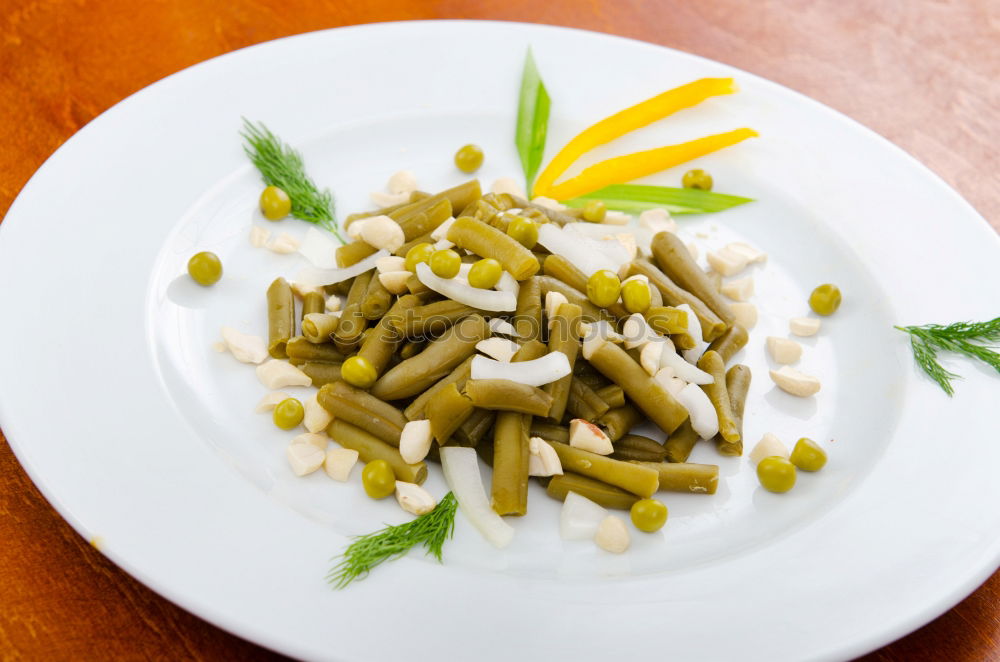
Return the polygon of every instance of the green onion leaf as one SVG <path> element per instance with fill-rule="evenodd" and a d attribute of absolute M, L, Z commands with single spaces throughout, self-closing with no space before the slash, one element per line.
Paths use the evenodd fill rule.
<path fill-rule="evenodd" d="M 718 212 L 752 201 L 750 198 L 695 189 L 640 185 L 621 184 L 609 186 L 573 199 L 561 202 L 571 207 L 583 207 L 589 200 L 602 200 L 607 208 L 632 214 L 638 214 L 649 209 L 663 208 L 673 214 L 686 214 Z"/>
<path fill-rule="evenodd" d="M 519 98 L 515 140 L 526 180 L 526 191 L 529 195 L 544 154 L 550 108 L 550 98 L 536 66 L 532 53 L 529 47 L 524 65 Z"/>

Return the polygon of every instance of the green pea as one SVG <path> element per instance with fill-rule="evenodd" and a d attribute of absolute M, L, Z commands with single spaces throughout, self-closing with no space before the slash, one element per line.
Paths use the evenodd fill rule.
<path fill-rule="evenodd" d="M 502 273 L 502 266 L 497 260 L 490 258 L 485 258 L 474 263 L 470 269 L 468 276 L 469 284 L 473 287 L 483 289 L 489 289 L 495 286 L 501 277 Z"/>
<path fill-rule="evenodd" d="M 188 272 L 192 279 L 197 283 L 204 286 L 209 286 L 217 282 L 222 277 L 222 265 L 220 259 L 214 253 L 205 251 L 196 254 L 190 258 L 187 266 Z"/>
<path fill-rule="evenodd" d="M 790 455 L 790 462 L 800 469 L 811 472 L 820 470 L 826 464 L 827 458 L 826 452 L 815 442 L 808 438 L 800 438 L 797 442 Z"/>
<path fill-rule="evenodd" d="M 595 223 L 601 223 L 605 218 L 607 209 L 605 203 L 599 200 L 591 200 L 587 202 L 583 208 L 582 215 L 583 220 Z"/>
<path fill-rule="evenodd" d="M 370 388 L 375 382 L 378 376 L 375 368 L 369 360 L 361 356 L 356 355 L 348 358 L 343 363 L 341 367 L 341 378 L 349 384 L 358 388 L 365 389 Z"/>
<path fill-rule="evenodd" d="M 373 499 L 382 499 L 394 493 L 396 480 L 392 468 L 386 460 L 378 459 L 367 463 L 362 470 L 362 482 L 366 494 Z"/>
<path fill-rule="evenodd" d="M 483 150 L 475 144 L 467 144 L 459 149 L 456 153 L 454 159 L 455 164 L 462 172 L 469 173 L 475 172 L 482 164 L 484 159 Z"/>
<path fill-rule="evenodd" d="M 623 284 L 621 292 L 623 303 L 627 311 L 631 313 L 645 313 L 649 308 L 651 304 L 651 292 L 648 284 L 640 279 L 629 280 Z"/>
<path fill-rule="evenodd" d="M 302 421 L 304 417 L 304 408 L 301 402 L 294 398 L 286 398 L 277 404 L 273 411 L 273 420 L 276 426 L 284 430 L 290 430 L 298 426 Z"/>
<path fill-rule="evenodd" d="M 411 247 L 407 252 L 405 258 L 405 270 L 415 273 L 417 264 L 422 263 L 426 263 L 435 250 L 432 244 L 426 242 L 422 242 Z"/>
<path fill-rule="evenodd" d="M 281 189 L 275 186 L 268 186 L 263 191 L 260 197 L 259 204 L 262 212 L 267 219 L 273 221 L 281 220 L 289 214 L 291 209 L 291 201 L 287 193 Z"/>
<path fill-rule="evenodd" d="M 448 279 L 453 278 L 458 275 L 461 265 L 461 258 L 458 253 L 450 249 L 436 250 L 429 258 L 428 263 L 433 273 L 439 277 Z"/>
<path fill-rule="evenodd" d="M 776 493 L 783 493 L 792 489 L 796 481 L 796 469 L 794 464 L 786 458 L 779 456 L 770 456 L 761 460 L 757 467 L 757 474 L 760 484 L 769 491 Z"/>
<path fill-rule="evenodd" d="M 668 509 L 663 503 L 655 499 L 647 498 L 635 502 L 630 509 L 630 517 L 634 525 L 641 531 L 651 533 L 657 531 L 662 528 L 666 521 L 668 516 Z"/>
<path fill-rule="evenodd" d="M 810 295 L 809 300 L 809 304 L 813 311 L 824 316 L 832 315 L 840 306 L 842 298 L 841 292 L 837 286 L 832 284 L 822 284 L 814 289 Z"/>
<path fill-rule="evenodd" d="M 697 189 L 709 191 L 712 189 L 713 183 L 712 177 L 702 169 L 692 169 L 684 174 L 682 180 L 682 186 L 685 188 Z"/>
<path fill-rule="evenodd" d="M 507 234 L 528 249 L 534 248 L 538 240 L 538 224 L 528 218 L 517 216 L 508 224 L 507 230 Z"/>
<path fill-rule="evenodd" d="M 588 280 L 587 285 L 587 295 L 589 300 L 594 304 L 601 307 L 607 307 L 612 305 L 617 302 L 621 291 L 621 284 L 618 276 L 609 270 L 599 270 L 592 275 Z"/>

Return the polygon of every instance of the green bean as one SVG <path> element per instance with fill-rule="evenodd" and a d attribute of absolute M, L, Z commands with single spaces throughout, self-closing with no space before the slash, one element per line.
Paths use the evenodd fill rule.
<path fill-rule="evenodd" d="M 444 388 L 450 384 L 454 383 L 460 392 L 471 374 L 472 355 L 464 361 L 453 369 L 450 373 L 428 388 L 413 400 L 404 410 L 404 415 L 410 420 L 419 420 L 425 418 L 425 409 L 427 401 L 435 395 L 437 391 Z"/>
<path fill-rule="evenodd" d="M 624 391 L 621 387 L 615 384 L 610 384 L 594 390 L 595 394 L 610 406 L 610 408 L 625 407 L 626 401 Z"/>
<path fill-rule="evenodd" d="M 363 297 L 360 306 L 360 310 L 365 319 L 370 320 L 377 320 L 382 318 L 386 313 L 392 304 L 393 300 L 393 295 L 389 293 L 376 274 L 373 274 L 369 282 L 368 288 Z"/>
<path fill-rule="evenodd" d="M 410 294 L 419 295 L 433 292 L 414 274 L 409 277 L 406 282 L 406 286 Z"/>
<path fill-rule="evenodd" d="M 532 253 L 514 239 L 487 224 L 468 217 L 460 217 L 454 221 L 448 231 L 447 237 L 449 241 L 482 257 L 495 259 L 518 281 L 524 280 L 535 274 L 539 268 L 538 262 Z"/>
<path fill-rule="evenodd" d="M 520 515 L 525 514 L 527 507 L 528 466 L 529 462 L 528 431 L 533 417 L 529 415 L 512 412 L 499 412 L 495 419 L 493 439 L 493 475 L 491 491 L 493 508 L 498 514 L 505 515 L 513 514 Z M 542 343 L 533 340 L 525 343 L 512 358 L 512 362 L 529 361 L 544 355 L 548 349 Z"/>
<path fill-rule="evenodd" d="M 268 313 L 268 352 L 274 358 L 287 358 L 286 347 L 287 342 L 294 333 L 295 326 L 294 313 L 295 306 L 291 287 L 285 279 L 280 277 L 271 283 L 266 293 Z"/>
<path fill-rule="evenodd" d="M 426 341 L 422 339 L 417 339 L 415 340 L 405 340 L 399 350 L 399 357 L 404 360 L 417 355 L 426 347 Z"/>
<path fill-rule="evenodd" d="M 410 241 L 406 242 L 393 252 L 393 255 L 405 258 L 410 249 L 417 245 L 426 243 L 433 245 L 435 241 L 430 233 L 419 236 Z"/>
<path fill-rule="evenodd" d="M 401 432 L 407 421 L 400 410 L 362 390 L 341 381 L 322 386 L 317 395 L 317 400 L 322 407 L 335 417 L 357 426 L 395 447 L 399 446 Z"/>
<path fill-rule="evenodd" d="M 298 365 L 299 369 L 311 378 L 313 386 L 321 386 L 341 380 L 341 363 L 317 362 L 306 361 Z"/>
<path fill-rule="evenodd" d="M 686 332 L 674 334 L 669 336 L 676 349 L 682 350 L 693 349 L 697 346 L 697 343 L 693 336 Z"/>
<path fill-rule="evenodd" d="M 708 349 L 716 352 L 722 357 L 724 362 L 728 363 L 731 358 L 734 355 L 747 344 L 749 337 L 747 330 L 742 326 L 735 323 L 728 328 L 724 334 L 717 338 L 710 344 Z"/>
<path fill-rule="evenodd" d="M 301 316 L 299 320 L 304 319 L 305 315 L 313 313 L 321 313 L 325 312 L 325 298 L 318 292 L 308 292 L 303 296 Z"/>
<path fill-rule="evenodd" d="M 688 416 L 686 409 L 667 391 L 621 348 L 610 342 L 604 342 L 591 353 L 589 361 L 591 365 L 615 383 L 622 387 L 629 398 L 657 425 L 668 434 L 674 431 Z"/>
<path fill-rule="evenodd" d="M 569 443 L 569 432 L 568 427 L 537 420 L 533 420 L 530 427 L 530 436 L 536 436 L 546 440 L 554 441 L 562 443 Z"/>
<path fill-rule="evenodd" d="M 475 409 L 471 415 L 461 424 L 452 437 L 463 445 L 479 448 L 483 439 L 489 439 L 489 434 L 494 424 L 496 417 L 496 412 L 480 409 Z M 488 464 L 492 467 L 492 442 L 489 442 Z"/>
<path fill-rule="evenodd" d="M 736 441 L 727 441 L 719 436 L 716 437 L 717 447 L 720 454 L 727 456 L 737 456 L 742 455 L 743 449 L 742 429 L 745 404 L 751 381 L 751 372 L 748 366 L 735 364 L 726 372 L 725 381 L 729 397 L 733 420 L 740 438 Z"/>
<path fill-rule="evenodd" d="M 427 336 L 439 336 L 456 323 L 470 315 L 481 312 L 476 309 L 449 299 L 445 299 L 409 309 L 406 314 L 393 321 L 396 332 L 408 338 Z"/>
<path fill-rule="evenodd" d="M 481 199 L 499 211 L 506 211 L 518 206 L 515 203 L 512 195 L 505 193 L 493 193 L 491 192 L 483 195 Z"/>
<path fill-rule="evenodd" d="M 559 255 L 551 255 L 544 261 L 543 270 L 544 275 L 557 279 L 582 294 L 586 292 L 588 279 L 585 274 L 565 258 Z M 623 319 L 630 314 L 621 303 L 617 302 L 607 308 L 608 312 L 617 319 Z"/>
<path fill-rule="evenodd" d="M 537 339 L 541 336 L 542 320 L 542 297 L 539 283 L 537 277 L 531 277 L 521 283 L 517 299 L 517 306 L 513 320 L 515 328 L 522 339 Z"/>
<path fill-rule="evenodd" d="M 627 434 L 614 443 L 614 453 L 610 456 L 615 459 L 626 460 L 637 460 L 655 462 L 663 462 L 666 455 L 666 450 L 662 444 L 645 436 Z"/>
<path fill-rule="evenodd" d="M 381 375 L 389 364 L 396 349 L 403 339 L 395 328 L 394 323 L 419 304 L 419 299 L 413 295 L 405 295 L 398 298 L 386 314 L 380 319 L 376 325 L 367 331 L 357 355 L 369 360 L 377 375 Z"/>
<path fill-rule="evenodd" d="M 298 360 L 302 362 L 315 362 L 342 363 L 346 357 L 329 342 L 319 344 L 310 342 L 302 336 L 290 338 L 286 345 L 286 351 L 290 360 Z"/>
<path fill-rule="evenodd" d="M 469 217 L 487 224 L 500 210 L 481 198 L 471 202 L 467 207 L 462 210 L 458 217 Z"/>
<path fill-rule="evenodd" d="M 470 398 L 460 392 L 453 382 L 436 392 L 427 402 L 425 409 L 426 418 L 430 421 L 432 433 L 440 446 L 448 442 L 457 428 L 469 418 L 474 408 Z"/>
<path fill-rule="evenodd" d="M 590 302 L 586 295 L 561 281 L 550 276 L 534 276 L 540 288 L 540 294 L 543 301 L 548 292 L 557 292 L 565 296 L 568 302 L 580 306 L 582 312 L 581 319 L 586 322 L 593 322 L 603 319 L 608 319 L 610 315 Z"/>
<path fill-rule="evenodd" d="M 589 477 L 624 489 L 641 497 L 651 497 L 658 489 L 658 476 L 655 470 L 635 464 L 614 459 L 557 442 L 551 444 L 559 457 L 563 470 Z"/>
<path fill-rule="evenodd" d="M 675 234 L 668 232 L 659 232 L 652 238 L 651 249 L 655 261 L 663 272 L 676 283 L 699 299 L 728 325 L 735 321 L 735 317 L 727 302 L 702 269 L 695 262 L 684 243 Z"/>
<path fill-rule="evenodd" d="M 327 295 L 347 296 L 349 294 L 350 288 L 353 284 L 354 278 L 350 278 L 343 281 L 336 283 L 324 285 L 323 288 Z"/>
<path fill-rule="evenodd" d="M 338 268 L 343 268 L 351 266 L 372 255 L 378 250 L 363 241 L 358 240 L 338 247 L 335 251 L 335 256 Z"/>
<path fill-rule="evenodd" d="M 398 449 L 358 427 L 336 417 L 327 428 L 327 434 L 342 447 L 358 451 L 360 461 L 366 463 L 379 459 L 384 460 L 389 463 L 397 480 L 422 484 L 426 478 L 427 470 L 425 463 L 421 462 L 410 464 L 404 461 Z"/>
<path fill-rule="evenodd" d="M 494 446 L 492 483 L 491 492 L 493 509 L 500 515 L 525 515 L 527 508 L 527 496 L 529 449 L 527 429 L 530 416 L 512 412 L 499 412 L 496 417 L 493 439 Z"/>
<path fill-rule="evenodd" d="M 328 343 L 331 339 L 332 335 L 339 325 L 339 316 L 322 313 L 310 313 L 303 318 L 301 325 L 302 333 L 306 340 L 314 344 Z"/>
<path fill-rule="evenodd" d="M 566 409 L 573 418 L 579 418 L 589 421 L 595 421 L 610 410 L 610 406 L 599 397 L 593 390 L 580 380 L 574 379 L 570 382 L 570 386 Z"/>
<path fill-rule="evenodd" d="M 548 352 L 559 351 L 566 355 L 571 369 L 575 366 L 580 347 L 578 328 L 582 314 L 582 309 L 574 304 L 565 303 L 559 306 L 553 319 L 549 320 L 550 327 L 549 331 Z M 544 389 L 552 398 L 552 403 L 548 416 L 555 421 L 561 421 L 564 415 L 570 394 L 570 390 L 574 377 L 572 373 L 546 385 Z"/>
<path fill-rule="evenodd" d="M 612 442 L 617 441 L 630 431 L 635 426 L 642 422 L 644 417 L 640 411 L 629 402 L 624 407 L 616 408 L 610 410 L 598 419 L 597 423 L 604 427 L 609 437 Z"/>
<path fill-rule="evenodd" d="M 669 436 L 664 445 L 666 452 L 666 461 L 673 463 L 682 463 L 687 461 L 694 446 L 700 439 L 699 435 L 695 432 L 691 424 L 690 419 L 688 419 Z"/>
<path fill-rule="evenodd" d="M 372 387 L 371 392 L 378 397 L 387 400 L 395 400 L 414 396 L 420 393 L 449 373 L 454 368 L 475 353 L 475 344 L 488 337 L 490 333 L 486 320 L 479 315 L 470 315 L 447 331 L 439 338 L 432 341 L 423 352 L 400 363 L 385 373 Z"/>
<path fill-rule="evenodd" d="M 659 489 L 664 491 L 697 493 L 704 494 L 715 494 L 718 484 L 719 466 L 711 465 L 687 463 L 668 463 L 636 462 L 635 464 L 655 471 L 658 475 Z"/>
<path fill-rule="evenodd" d="M 558 211 L 537 204 L 516 196 L 511 196 L 516 207 L 526 211 L 533 210 L 545 216 L 548 220 L 561 226 L 567 223 L 578 220 L 566 212 Z"/>
<path fill-rule="evenodd" d="M 687 311 L 665 306 L 655 307 L 651 306 L 644 315 L 646 321 L 653 330 L 663 335 L 686 334 L 688 329 L 688 315 Z"/>
<path fill-rule="evenodd" d="M 482 409 L 501 411 L 509 411 L 538 416 L 548 416 L 552 403 L 552 396 L 541 389 L 521 383 L 503 379 L 468 380 L 465 386 L 465 393 L 471 400 L 473 405 Z"/>
<path fill-rule="evenodd" d="M 716 352 L 709 350 L 704 353 L 697 363 L 698 368 L 713 376 L 715 382 L 701 386 L 710 399 L 718 417 L 719 429 L 719 434 L 725 441 L 736 442 L 740 440 L 740 431 L 734 419 L 730 399 L 726 385 L 725 365 L 721 356 Z"/>
<path fill-rule="evenodd" d="M 387 215 L 413 203 L 431 197 L 431 194 L 419 191 L 414 191 L 410 193 L 409 201 L 371 211 L 349 214 L 344 221 L 344 230 L 351 225 L 354 221 L 375 216 L 383 215 Z"/>
<path fill-rule="evenodd" d="M 581 381 L 594 390 L 600 389 L 610 384 L 604 377 L 585 361 L 577 361 L 573 366 L 573 377 Z"/>
<path fill-rule="evenodd" d="M 373 272 L 369 271 L 356 276 L 340 316 L 338 325 L 334 333 L 333 340 L 338 349 L 345 353 L 351 353 L 360 342 L 362 334 L 367 327 L 367 323 L 360 309 L 364 297 L 367 292 L 370 281 L 373 277 Z"/>
<path fill-rule="evenodd" d="M 576 493 L 606 508 L 628 510 L 640 498 L 618 487 L 590 478 L 572 473 L 565 473 L 561 475 L 553 476 L 546 489 L 547 494 L 554 499 L 565 501 L 566 495 L 570 492 Z"/>
<path fill-rule="evenodd" d="M 686 303 L 691 306 L 701 325 L 703 337 L 706 341 L 712 341 L 725 331 L 728 324 L 721 319 L 699 298 L 676 284 L 662 271 L 654 265 L 644 260 L 635 260 L 626 267 L 626 277 L 634 275 L 644 275 L 648 278 L 650 285 L 660 293 L 663 305 L 678 306 Z"/>

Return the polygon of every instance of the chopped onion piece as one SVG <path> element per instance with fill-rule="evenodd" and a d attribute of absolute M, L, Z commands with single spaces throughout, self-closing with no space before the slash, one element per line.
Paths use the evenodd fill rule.
<path fill-rule="evenodd" d="M 709 374 L 684 360 L 673 348 L 673 343 L 669 341 L 669 338 L 664 338 L 661 342 L 670 343 L 670 348 L 665 348 L 661 355 L 660 366 L 662 368 L 670 367 L 675 371 L 675 375 L 686 382 L 694 384 L 710 384 L 714 383 L 714 378 Z"/>
<path fill-rule="evenodd" d="M 507 292 L 517 297 L 519 293 L 519 284 L 515 278 L 507 271 L 503 271 L 499 280 L 495 287 L 496 290 L 503 292 Z"/>
<path fill-rule="evenodd" d="M 593 538 L 596 534 L 601 521 L 608 515 L 608 511 L 598 504 L 570 490 L 567 494 L 560 512 L 560 534 L 563 539 L 570 540 L 588 540 Z"/>
<path fill-rule="evenodd" d="M 553 223 L 542 224 L 539 230 L 539 243 L 553 254 L 557 254 L 565 258 L 584 273 L 587 278 L 597 271 L 604 269 L 617 273 L 619 264 L 592 245 L 596 240 L 580 241 L 588 238 L 564 231 Z"/>
<path fill-rule="evenodd" d="M 476 350 L 494 359 L 508 364 L 521 346 L 516 343 L 506 338 L 495 337 L 480 341 L 476 345 Z"/>
<path fill-rule="evenodd" d="M 457 278 L 449 279 L 443 279 L 434 274 L 426 263 L 418 263 L 417 268 L 417 276 L 420 281 L 429 288 L 455 301 L 481 310 L 496 311 L 515 311 L 517 306 L 517 297 L 509 292 L 479 289 L 473 287 L 466 282 Z"/>
<path fill-rule="evenodd" d="M 706 393 L 697 384 L 688 384 L 676 394 L 676 399 L 688 411 L 693 429 L 703 439 L 710 439 L 718 433 L 719 425 L 717 413 Z"/>
<path fill-rule="evenodd" d="M 455 217 L 450 217 L 431 232 L 431 238 L 437 241 L 445 239 L 451 226 L 455 221 Z"/>
<path fill-rule="evenodd" d="M 557 380 L 571 373 L 571 369 L 567 356 L 560 351 L 553 351 L 537 359 L 512 363 L 505 363 L 480 356 L 475 356 L 472 361 L 471 368 L 471 376 L 472 380 L 483 379 L 504 379 L 532 386 L 539 387 Z"/>
<path fill-rule="evenodd" d="M 622 327 L 625 349 L 631 349 L 640 346 L 660 338 L 659 334 L 651 328 L 641 313 L 634 313 L 627 318 Z"/>
<path fill-rule="evenodd" d="M 579 328 L 583 339 L 600 338 L 617 343 L 622 343 L 626 338 L 615 331 L 609 321 L 605 320 L 600 320 L 592 323 L 580 323 Z"/>
<path fill-rule="evenodd" d="M 319 269 L 337 269 L 335 251 L 338 246 L 329 233 L 321 231 L 314 227 L 310 227 L 298 249 L 299 253 L 303 255 L 313 266 Z"/>
<path fill-rule="evenodd" d="M 518 338 L 520 335 L 512 324 L 501 318 L 491 318 L 488 323 L 490 329 L 493 334 Z"/>
<path fill-rule="evenodd" d="M 487 540 L 497 548 L 506 547 L 512 540 L 515 530 L 508 524 L 492 509 L 483 484 L 476 450 L 471 448 L 457 447 L 442 447 L 439 452 L 445 479 L 454 495 L 462 512 Z"/>
<path fill-rule="evenodd" d="M 295 279 L 297 283 L 308 286 L 316 286 L 333 284 L 345 281 L 375 268 L 378 260 L 391 254 L 385 250 L 380 250 L 372 255 L 348 267 L 331 269 L 307 268 L 299 272 Z"/>
<path fill-rule="evenodd" d="M 683 351 L 682 357 L 690 363 L 696 364 L 708 347 L 708 343 L 704 342 L 700 323 L 697 318 L 693 310 L 689 304 L 683 304 L 676 307 L 679 310 L 683 310 L 687 313 L 688 327 L 688 334 L 694 338 L 696 344 L 694 348 Z"/>

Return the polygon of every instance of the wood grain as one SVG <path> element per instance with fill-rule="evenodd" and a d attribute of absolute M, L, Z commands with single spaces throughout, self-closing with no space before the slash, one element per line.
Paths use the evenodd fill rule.
<path fill-rule="evenodd" d="M 388 0 L 377 3 L 257 0 L 219 2 L 146 0 L 139 11 L 127 0 L 0 2 L 0 90 L 0 214 L 6 213 L 17 192 L 50 154 L 84 124 L 121 99 L 164 76 L 218 54 L 277 37 L 324 28 L 377 21 L 438 18 L 482 18 L 559 24 L 606 32 L 670 46 L 729 63 L 797 89 L 859 120 L 910 152 L 953 185 L 1000 231 L 1000 51 L 1000 4 L 994 0 L 843 2 L 839 0 L 780 2 L 773 0 L 696 2 L 529 0 Z M 0 438 L 0 660 L 48 660 L 109 659 L 274 660 L 282 658 L 219 630 L 162 599 L 118 569 L 84 541 L 49 507 Z M 1000 572 L 958 606 L 920 630 L 864 658 L 865 662 L 1000 661 Z"/>

